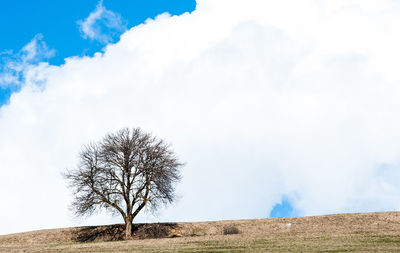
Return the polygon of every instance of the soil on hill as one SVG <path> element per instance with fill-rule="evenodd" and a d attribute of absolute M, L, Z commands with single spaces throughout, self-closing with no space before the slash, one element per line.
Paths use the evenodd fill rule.
<path fill-rule="evenodd" d="M 400 252 L 400 212 L 388 212 L 386 213 L 345 214 L 308 217 L 284 218 L 186 223 L 170 223 L 136 224 L 133 240 L 123 240 L 124 232 L 124 225 L 82 227 L 36 231 L 0 236 L 0 252 L 141 252 L 241 252 L 245 251 L 262 252 L 268 251 L 323 252 Z M 183 237 L 167 238 L 174 232 L 179 234 Z"/>

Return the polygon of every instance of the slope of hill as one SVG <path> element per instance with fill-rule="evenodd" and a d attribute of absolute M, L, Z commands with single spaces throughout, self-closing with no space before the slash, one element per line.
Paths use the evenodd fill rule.
<path fill-rule="evenodd" d="M 207 222 L 180 223 L 136 224 L 134 240 L 120 240 L 123 236 L 123 225 L 117 225 L 93 227 L 85 227 L 45 230 L 6 235 L 0 236 L 0 252 L 160 252 L 235 252 L 250 251 L 263 252 L 268 251 L 323 252 L 400 252 L 400 212 L 387 212 L 381 213 L 346 214 L 307 217 L 285 218 Z M 179 232 L 183 237 L 171 238 L 164 238 L 174 232 Z"/>

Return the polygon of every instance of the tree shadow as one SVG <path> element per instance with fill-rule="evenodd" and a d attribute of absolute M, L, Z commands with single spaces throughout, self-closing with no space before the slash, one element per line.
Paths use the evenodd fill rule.
<path fill-rule="evenodd" d="M 114 224 L 116 225 L 100 226 L 93 226 L 83 227 L 78 230 L 73 236 L 72 240 L 76 242 L 81 242 L 104 241 L 115 241 L 122 240 L 124 239 L 125 229 L 125 225 L 121 224 Z"/>
<path fill-rule="evenodd" d="M 105 241 L 119 241 L 125 239 L 125 224 L 114 224 L 116 225 L 100 226 L 94 226 L 82 227 L 77 230 L 72 237 L 72 240 L 76 242 L 82 242 Z M 174 229 L 178 227 L 178 223 L 145 223 L 143 224 L 133 224 L 133 239 L 140 239 L 163 238 L 168 237 Z"/>

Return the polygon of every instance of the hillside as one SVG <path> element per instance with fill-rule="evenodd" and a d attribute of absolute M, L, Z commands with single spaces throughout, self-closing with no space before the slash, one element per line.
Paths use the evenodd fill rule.
<path fill-rule="evenodd" d="M 91 227 L 82 227 L 36 231 L 0 236 L 0 252 L 159 252 L 229 252 L 254 251 L 258 252 L 271 251 L 317 252 L 321 251 L 328 252 L 383 252 L 400 252 L 400 212 L 387 212 L 385 213 L 345 214 L 307 217 L 262 219 L 208 222 L 178 223 L 136 224 L 135 239 L 126 241 L 120 240 L 123 236 L 123 225 L 118 225 Z M 176 238 L 164 238 L 173 232 L 178 232 L 183 236 Z M 228 232 L 235 232 L 235 227 L 239 233 L 235 234 L 224 235 L 224 230 Z"/>

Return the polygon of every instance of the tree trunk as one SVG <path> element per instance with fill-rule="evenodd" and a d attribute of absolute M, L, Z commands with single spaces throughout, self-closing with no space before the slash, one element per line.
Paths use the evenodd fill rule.
<path fill-rule="evenodd" d="M 125 235 L 126 239 L 130 239 L 132 236 L 132 230 L 133 226 L 132 224 L 132 220 L 131 220 L 127 218 L 125 221 L 126 228 L 125 231 Z"/>

